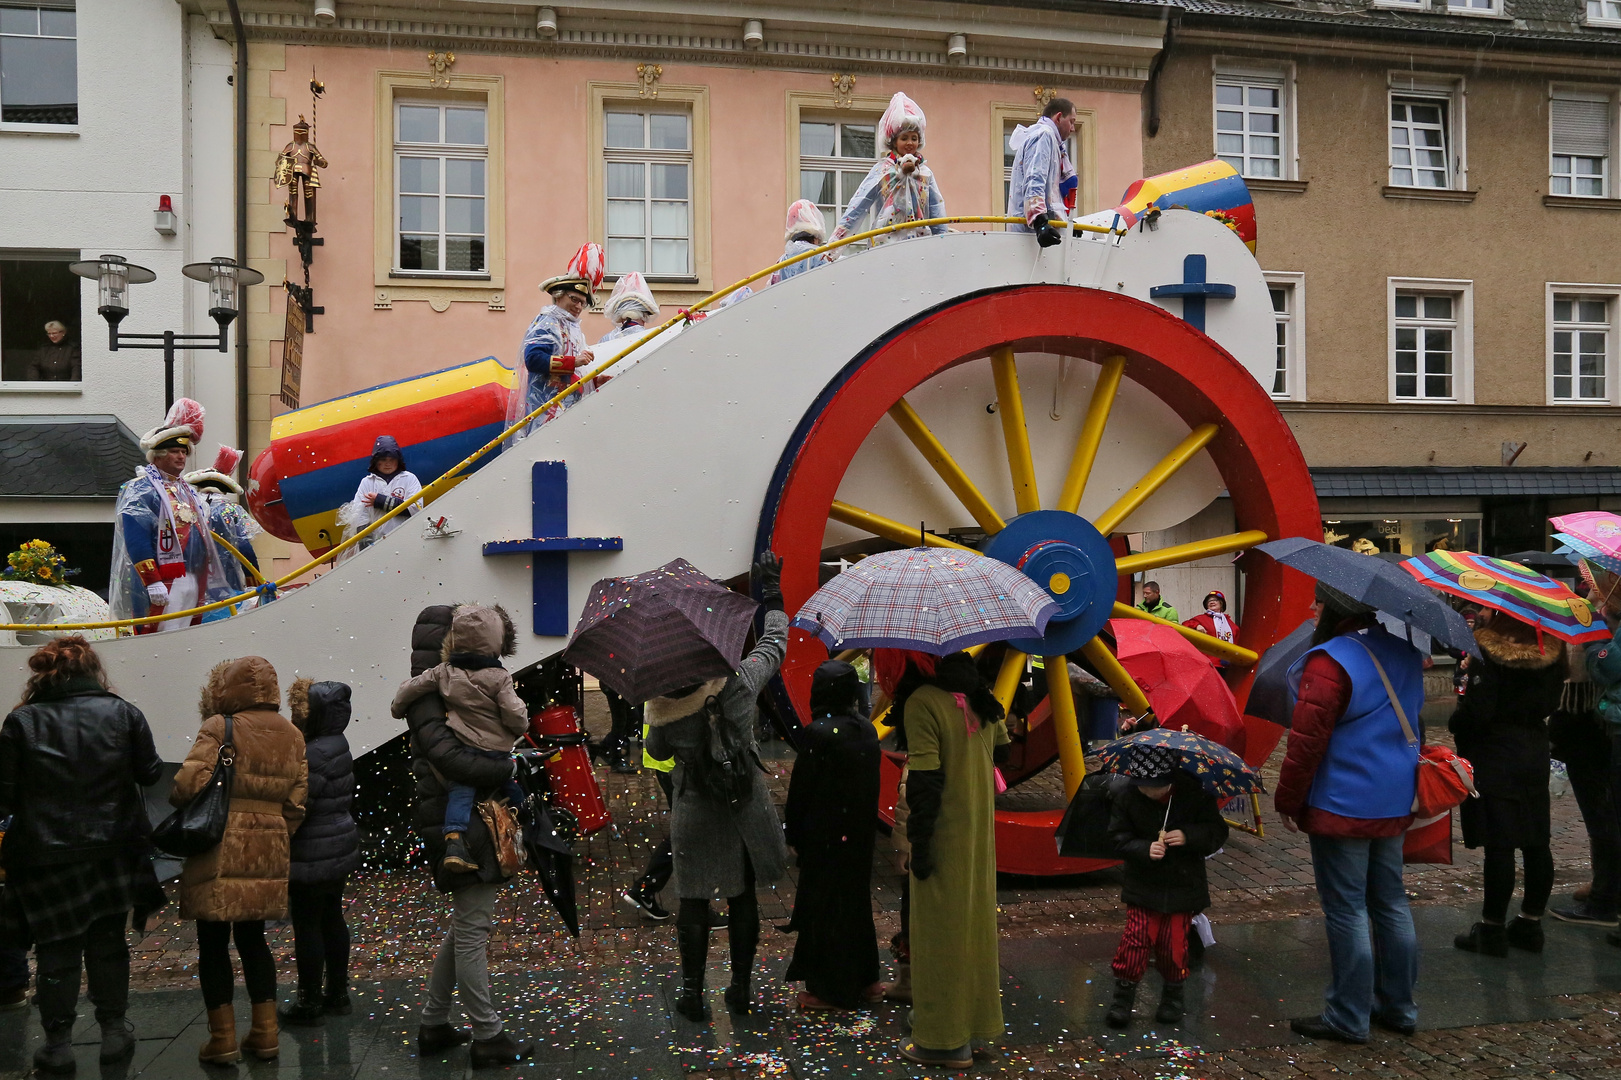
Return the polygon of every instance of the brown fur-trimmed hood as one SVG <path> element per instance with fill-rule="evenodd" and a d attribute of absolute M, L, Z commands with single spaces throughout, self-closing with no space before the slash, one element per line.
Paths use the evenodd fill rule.
<path fill-rule="evenodd" d="M 724 676 L 702 683 L 690 693 L 680 697 L 659 696 L 645 703 L 645 722 L 651 727 L 658 727 L 692 715 L 700 710 L 709 697 L 719 694 L 729 679 Z"/>
<path fill-rule="evenodd" d="M 296 679 L 287 689 L 287 697 L 288 715 L 293 724 L 302 732 L 306 732 L 309 713 L 309 689 L 314 680 L 307 676 Z"/>
<path fill-rule="evenodd" d="M 452 654 L 466 654 L 508 657 L 516 654 L 516 629 L 512 619 L 501 605 L 485 606 L 465 603 L 454 608 L 451 627 L 444 637 L 441 647 L 441 662 L 449 662 Z"/>
<path fill-rule="evenodd" d="M 1539 670 L 1564 661 L 1564 643 L 1548 634 L 1543 634 L 1539 644 L 1537 632 L 1533 627 L 1510 616 L 1498 614 L 1489 625 L 1477 627 L 1474 636 L 1484 655 L 1491 661 L 1504 667 L 1527 670 Z"/>

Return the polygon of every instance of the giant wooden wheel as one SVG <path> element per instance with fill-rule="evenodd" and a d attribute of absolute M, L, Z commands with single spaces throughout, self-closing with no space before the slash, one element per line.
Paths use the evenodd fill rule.
<path fill-rule="evenodd" d="M 1320 535 L 1320 520 L 1309 472 L 1287 425 L 1255 378 L 1209 337 L 1160 307 L 1098 289 L 1036 284 L 994 291 L 944 305 L 892 330 L 845 366 L 804 416 L 782 455 L 763 507 L 757 549 L 769 546 L 784 558 L 784 594 L 791 613 L 815 591 L 824 553 L 857 535 L 914 545 L 920 535 L 919 516 L 878 502 L 890 475 L 908 511 L 923 510 L 930 545 L 968 546 L 934 532 L 967 533 L 982 552 L 1018 566 L 1047 589 L 1062 608 L 1041 639 L 1013 642 L 996 688 L 1006 703 L 1030 653 L 1056 659 L 1079 651 L 1129 705 L 1142 696 L 1097 634 L 1109 618 L 1130 612 L 1116 601 L 1120 581 L 1131 574 L 1249 548 L 1282 535 Z M 1230 662 L 1229 672 L 1242 701 L 1255 655 L 1294 625 L 1310 601 L 1310 582 L 1265 558 L 1244 556 L 1245 604 L 1238 648 L 1186 630 L 1197 646 Z M 1062 811 L 998 812 L 998 864 L 1005 871 L 1033 874 L 1071 873 L 1096 865 L 1057 858 L 1051 834 Z M 1086 366 L 1093 377 L 1060 450 L 1048 428 L 1034 451 L 1020 371 L 1064 357 L 1052 397 L 1057 420 L 1066 365 Z M 1192 496 L 1200 506 L 1224 487 L 1237 527 L 1227 535 L 1121 556 L 1118 533 L 1166 528 L 1173 522 L 1154 518 L 1156 498 L 1180 521 Z M 1023 776 L 1058 757 L 1070 793 L 1083 775 L 1079 730 L 1067 680 L 1058 679 L 1031 719 L 1046 726 L 1046 759 L 1027 763 Z M 801 721 L 806 720 L 811 673 L 827 654 L 819 640 L 796 629 L 782 673 L 782 691 Z M 988 426 L 957 423 L 936 430 L 907 397 L 941 401 L 945 393 L 995 417 Z M 970 475 L 951 448 L 998 429 L 1005 476 Z M 1130 477 L 1111 474 L 1111 448 L 1158 439 L 1165 451 Z M 1281 729 L 1253 720 L 1245 756 L 1257 764 L 1274 748 Z M 897 431 L 914 450 L 907 461 L 896 456 Z M 848 502 L 850 490 L 862 492 L 866 505 Z M 888 439 L 888 457 L 872 448 Z"/>

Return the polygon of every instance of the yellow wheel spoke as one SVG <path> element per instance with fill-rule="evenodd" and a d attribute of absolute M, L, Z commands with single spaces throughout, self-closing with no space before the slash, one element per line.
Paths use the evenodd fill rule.
<path fill-rule="evenodd" d="M 1026 654 L 1009 647 L 993 687 L 993 693 L 998 702 L 1002 704 L 1005 713 L 1010 710 L 1014 695 L 1024 675 L 1026 667 Z"/>
<path fill-rule="evenodd" d="M 1068 661 L 1064 655 L 1044 657 L 1044 662 L 1051 713 L 1048 721 L 1056 726 L 1054 730 L 1057 743 L 1067 800 L 1073 797 L 1085 775 L 1084 753 L 1075 702 L 1067 671 Z"/>
<path fill-rule="evenodd" d="M 1070 513 L 1077 512 L 1096 458 L 1124 370 L 1125 360 L 1123 356 L 1115 355 L 1104 361 L 1092 393 L 1068 473 L 1055 508 Z"/>
<path fill-rule="evenodd" d="M 1138 716 L 1149 711 L 1150 705 L 1144 693 L 1099 638 L 1095 637 L 1082 647 L 1082 652 L 1093 665 L 1104 680 L 1115 692 L 1129 711 Z M 1049 674 L 1049 687 L 1052 678 Z"/>
<path fill-rule="evenodd" d="M 1123 576 L 1250 548 L 1269 539 L 1265 532 L 1258 530 L 1241 532 L 1121 557 L 1116 560 L 1117 572 Z"/>
<path fill-rule="evenodd" d="M 903 398 L 888 411 L 890 416 L 976 521 L 988 533 L 994 534 L 1006 526 L 1004 521 L 908 402 Z"/>
<path fill-rule="evenodd" d="M 1244 666 L 1254 665 L 1260 656 L 1252 651 L 1191 628 L 1153 616 L 1142 610 L 1116 601 L 1112 610 L 1112 618 L 1132 618 L 1148 621 L 1174 629 L 1202 652 Z"/>
<path fill-rule="evenodd" d="M 1204 424 L 1196 428 L 1115 503 L 1092 523 L 1105 537 L 1115 530 L 1123 521 L 1166 483 L 1196 454 L 1211 442 L 1219 432 L 1217 424 Z"/>
<path fill-rule="evenodd" d="M 1013 349 L 1004 348 L 995 352 L 991 357 L 998 401 L 998 408 L 1008 455 L 1017 512 L 1021 514 L 1031 512 L 1041 508 Z"/>
<path fill-rule="evenodd" d="M 920 531 L 917 527 L 905 525 L 899 522 L 835 500 L 829 511 L 829 518 L 907 546 L 918 546 Z M 970 550 L 967 546 L 927 533 L 923 538 L 924 545 Z"/>

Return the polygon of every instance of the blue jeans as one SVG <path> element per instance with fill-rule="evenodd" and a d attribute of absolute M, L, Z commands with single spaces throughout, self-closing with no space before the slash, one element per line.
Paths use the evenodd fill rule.
<path fill-rule="evenodd" d="M 443 825 L 443 834 L 465 833 L 469 826 L 477 793 L 471 785 L 447 783 L 447 799 Z M 509 804 L 517 808 L 524 796 L 522 789 L 512 780 L 508 780 L 502 790 Z M 510 751 L 492 751 L 470 748 L 474 753 L 494 759 L 505 760 L 510 758 Z"/>
<path fill-rule="evenodd" d="M 1413 996 L 1418 957 L 1417 941 L 1403 883 L 1402 836 L 1374 839 L 1347 839 L 1312 835 L 1310 843 L 1315 880 L 1325 918 L 1331 966 L 1331 979 L 1322 1013 L 1323 1021 L 1347 1036 L 1366 1040 L 1375 1012 L 1394 1025 L 1416 1024 L 1417 1009 Z"/>

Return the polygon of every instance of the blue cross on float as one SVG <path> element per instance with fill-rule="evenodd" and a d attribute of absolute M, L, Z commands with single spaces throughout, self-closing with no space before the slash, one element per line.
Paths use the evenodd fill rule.
<path fill-rule="evenodd" d="M 1182 283 L 1150 287 L 1149 296 L 1154 299 L 1176 297 L 1182 298 L 1182 318 L 1203 333 L 1206 328 L 1206 299 L 1233 299 L 1236 295 L 1235 285 L 1207 282 L 1207 260 L 1204 254 L 1190 254 L 1184 257 L 1183 270 L 1184 278 Z"/>
<path fill-rule="evenodd" d="M 538 636 L 567 637 L 571 630 L 568 597 L 568 559 L 571 552 L 624 550 L 621 537 L 568 537 L 567 463 L 559 461 L 536 461 L 532 468 L 532 536 L 526 539 L 488 542 L 481 547 L 485 556 L 521 553 L 530 553 L 533 579 L 533 631 Z"/>

